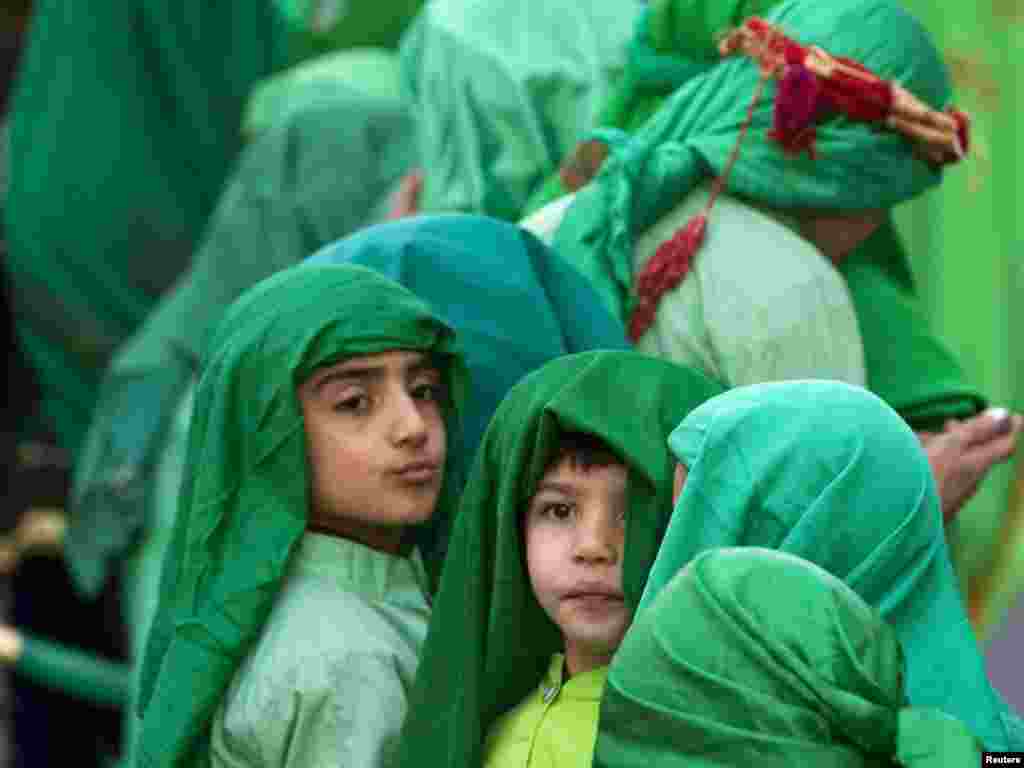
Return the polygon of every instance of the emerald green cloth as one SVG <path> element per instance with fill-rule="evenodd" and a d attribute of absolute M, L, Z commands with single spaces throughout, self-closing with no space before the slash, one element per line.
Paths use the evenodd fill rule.
<path fill-rule="evenodd" d="M 425 0 L 379 0 L 375 2 L 362 2 L 355 0 L 274 0 L 287 22 L 293 60 L 303 59 L 340 50 L 366 46 L 389 48 L 396 48 L 406 27 L 423 4 Z"/>
<path fill-rule="evenodd" d="M 35 0 L 10 112 L 10 185 L 3 214 L 17 326 L 24 353 L 39 375 L 43 414 L 67 451 L 77 454 L 98 396 L 103 370 L 117 346 L 135 331 L 161 295 L 186 267 L 240 147 L 239 120 L 251 86 L 284 64 L 287 56 L 283 19 L 270 1 L 235 0 L 213 3 L 203 0 Z"/>
<path fill-rule="evenodd" d="M 915 435 L 891 408 L 866 390 L 837 382 L 805 381 L 757 385 L 732 390 L 692 412 L 669 437 L 670 450 L 690 470 L 646 587 L 640 611 L 651 604 L 679 570 L 705 550 L 733 546 L 765 547 L 784 551 L 814 562 L 845 582 L 894 627 L 907 656 L 906 690 L 912 705 L 937 708 L 963 721 L 991 751 L 1011 749 L 1012 717 L 988 682 L 983 659 L 967 618 L 945 539 L 940 505 L 930 465 Z"/>
<path fill-rule="evenodd" d="M 29 635 L 22 635 L 23 644 L 21 654 L 13 668 L 15 672 L 36 684 L 58 690 L 85 701 L 114 708 L 122 707 L 128 701 L 131 677 L 131 670 L 126 665 Z"/>
<path fill-rule="evenodd" d="M 227 306 L 246 289 L 282 268 L 294 265 L 317 249 L 375 220 L 380 203 L 413 161 L 412 125 L 398 98 L 396 81 L 388 98 L 367 97 L 351 79 L 361 70 L 345 66 L 345 55 L 334 58 L 335 88 L 303 109 L 286 114 L 247 148 L 236 172 L 224 191 L 193 265 L 127 344 L 119 350 L 106 374 L 92 423 L 76 467 L 65 556 L 76 587 L 85 595 L 97 595 L 113 563 L 133 548 L 149 525 L 153 500 L 153 475 L 173 412 L 192 376 L 210 334 Z"/>
<path fill-rule="evenodd" d="M 421 162 L 425 173 L 421 204 L 423 210 L 477 212 L 515 221 L 534 188 L 556 168 L 582 132 L 592 127 L 613 79 L 621 70 L 632 25 L 641 7 L 637 0 L 438 0 L 427 4 L 402 41 L 401 50 L 403 77 L 417 125 Z"/>
<path fill-rule="evenodd" d="M 608 127 L 593 134 L 610 143 L 611 153 L 599 175 L 578 193 L 555 236 L 554 247 L 594 282 L 602 295 L 614 295 L 617 315 L 627 317 L 634 305 L 632 252 L 636 240 L 699 184 L 722 171 L 736 142 L 760 75 L 756 63 L 743 57 L 705 62 L 632 137 Z M 837 116 L 817 126 L 817 159 L 788 157 L 769 136 L 777 85 L 771 81 L 753 115 L 750 129 L 728 183 L 728 191 L 755 204 L 781 209 L 825 209 L 839 212 L 891 207 L 920 195 L 940 182 L 941 174 L 916 157 L 909 142 L 901 134 Z M 869 384 L 918 427 L 933 427 L 947 418 L 973 415 L 984 405 L 981 396 L 964 381 L 963 371 L 939 341 L 929 334 L 915 303 L 907 259 L 889 221 L 842 265 L 859 319 L 867 359 Z M 934 108 L 944 108 L 950 102 L 950 86 L 941 55 L 919 23 L 893 0 L 839 0 L 823 5 L 812 0 L 787 0 L 765 16 L 805 45 L 819 45 L 834 55 L 851 57 L 886 79 L 894 80 Z M 877 368 L 895 359 L 900 364 L 886 371 Z M 700 32 L 713 40 L 714 28 Z"/>
<path fill-rule="evenodd" d="M 441 564 L 436 559 L 437 534 L 451 517 L 460 474 L 455 412 L 462 405 L 466 379 L 450 331 L 423 302 L 402 287 L 368 269 L 347 265 L 298 265 L 259 283 L 230 306 L 209 346 L 198 388 L 189 439 L 188 463 L 170 550 L 165 558 L 160 601 L 143 660 L 139 697 L 142 720 L 136 758 L 139 766 L 207 765 L 210 720 L 232 677 L 273 608 L 291 553 L 305 531 L 309 500 L 305 434 L 296 387 L 317 368 L 350 357 L 398 349 L 422 350 L 438 357 L 451 398 L 444 412 L 450 440 L 444 485 L 433 520 L 419 527 L 419 546 L 434 579 Z"/>
<path fill-rule="evenodd" d="M 593 351 L 563 357 L 530 374 L 508 393 L 487 430 L 462 498 L 428 632 L 401 739 L 399 765 L 405 768 L 422 765 L 427 755 L 431 766 L 457 768 L 482 764 L 485 735 L 498 717 L 521 702 L 542 678 L 553 654 L 562 650 L 562 636 L 535 599 L 526 570 L 519 523 L 520 514 L 557 449 L 561 430 L 588 432 L 603 439 L 628 467 L 628 503 L 622 583 L 628 606 L 636 607 L 659 545 L 671 504 L 672 464 L 665 442 L 673 424 L 722 388 L 696 371 L 628 351 Z"/>
<path fill-rule="evenodd" d="M 761 548 L 726 548 L 704 553 L 675 575 L 637 619 L 613 660 L 602 705 L 594 765 L 600 768 L 763 765 L 850 768 L 885 765 L 971 767 L 981 765 L 980 745 L 963 723 L 938 711 L 905 707 L 903 652 L 894 630 L 851 589 L 818 566 L 793 556 Z"/>

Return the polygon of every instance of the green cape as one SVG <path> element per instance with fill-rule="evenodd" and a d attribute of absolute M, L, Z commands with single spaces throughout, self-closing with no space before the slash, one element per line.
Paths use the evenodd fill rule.
<path fill-rule="evenodd" d="M 736 389 L 705 404 L 687 417 L 668 439 L 673 454 L 690 469 L 688 480 L 674 511 L 640 605 L 648 606 L 678 571 L 706 549 L 736 546 L 769 547 L 810 560 L 844 581 L 893 626 L 907 654 L 906 691 L 913 706 L 934 707 L 962 720 L 992 750 L 1010 749 L 1008 712 L 987 679 L 983 660 L 967 618 L 945 540 L 940 505 L 931 469 L 917 438 L 892 409 L 866 390 L 835 382 L 807 381 L 758 385 Z"/>
<path fill-rule="evenodd" d="M 283 19 L 271 1 L 145 0 L 35 0 L 10 112 L 10 179 L 4 226 L 9 248 L 6 265 L 12 282 L 18 332 L 27 358 L 39 375 L 43 414 L 67 451 L 77 454 L 98 396 L 103 370 L 116 348 L 136 330 L 160 297 L 186 267 L 241 146 L 238 123 L 251 86 L 285 64 L 287 56 Z"/>
<path fill-rule="evenodd" d="M 633 625 L 612 662 L 602 706 L 594 765 L 603 768 L 747 765 L 852 768 L 881 765 L 970 767 L 980 765 L 980 745 L 962 723 L 940 712 L 905 707 L 902 648 L 892 628 L 847 586 L 811 562 L 775 551 L 755 548 L 725 548 L 702 554 L 676 575 Z"/>
<path fill-rule="evenodd" d="M 718 385 L 695 371 L 633 352 L 601 351 L 570 355 L 550 363 L 522 380 L 506 397 L 489 426 L 462 499 L 417 676 L 402 737 L 399 764 L 405 768 L 422 765 L 426 754 L 431 766 L 480 766 L 485 735 L 497 716 L 519 703 L 540 681 L 554 652 L 562 650 L 562 636 L 534 598 L 525 568 L 519 530 L 520 513 L 558 447 L 559 430 L 583 431 L 601 437 L 627 464 L 629 503 L 622 582 L 628 605 L 636 607 L 660 541 L 671 505 L 672 463 L 665 441 L 674 421 L 722 390 Z"/>
<path fill-rule="evenodd" d="M 694 64 L 690 76 L 632 137 L 606 128 L 593 135 L 610 143 L 611 153 L 598 176 L 578 193 L 555 236 L 554 247 L 592 280 L 620 318 L 629 315 L 634 302 L 632 252 L 637 238 L 701 183 L 722 171 L 737 139 L 759 77 L 758 65 L 742 57 L 713 60 L 687 42 L 677 54 Z M 776 84 L 772 82 L 754 113 L 750 130 L 728 181 L 732 195 L 779 209 L 812 208 L 842 211 L 895 206 L 938 184 L 942 175 L 914 156 L 910 143 L 897 133 L 835 117 L 817 127 L 818 159 L 788 157 L 767 135 L 771 127 Z M 972 416 L 985 405 L 979 394 L 965 383 L 960 365 L 927 329 L 927 321 L 916 306 L 908 260 L 889 220 L 841 264 L 862 326 L 869 386 L 919 428 L 934 428 L 948 418 Z M 819 45 L 834 55 L 852 57 L 886 79 L 894 80 L 931 106 L 943 109 L 951 99 L 948 75 L 938 51 L 921 25 L 893 0 L 836 0 L 825 5 L 811 0 L 790 0 L 775 7 L 766 17 L 806 45 Z M 718 28 L 704 27 L 685 38 L 713 40 Z M 689 17 L 700 19 L 705 2 L 688 10 Z M 704 23 L 717 24 L 721 17 L 707 10 Z M 734 16 L 756 8 L 728 5 Z"/>
<path fill-rule="evenodd" d="M 452 395 L 446 414 L 450 457 L 459 457 L 455 413 L 461 407 L 466 382 L 460 358 L 454 352 L 452 332 L 419 299 L 400 286 L 370 270 L 356 266 L 299 265 L 260 282 L 231 306 L 211 343 L 197 391 L 191 427 L 187 466 L 173 538 L 164 566 L 160 602 L 143 661 L 139 698 L 142 721 L 137 755 L 139 766 L 206 765 L 210 720 L 223 693 L 267 617 L 292 550 L 305 530 L 309 503 L 305 435 L 296 387 L 317 368 L 348 357 L 399 349 L 424 350 L 438 357 Z M 434 577 L 440 565 L 434 555 L 434 533 L 450 516 L 462 466 L 449 459 L 438 509 L 432 521 L 421 528 L 420 548 Z"/>
<path fill-rule="evenodd" d="M 296 263 L 319 248 L 371 222 L 382 199 L 413 162 L 412 123 L 399 101 L 397 81 L 374 97 L 364 95 L 352 79 L 361 69 L 345 66 L 363 54 L 350 52 L 332 59 L 333 86 L 299 111 L 286 112 L 248 148 L 222 196 L 192 267 L 117 354 L 106 373 L 95 413 L 76 467 L 65 556 L 76 587 L 88 597 L 99 593 L 110 567 L 135 546 L 148 526 L 153 502 L 153 475 L 173 412 L 194 372 L 211 332 L 230 303 L 259 280 Z M 335 172 L 341 162 L 347 173 Z"/>
<path fill-rule="evenodd" d="M 637 0 L 438 0 L 427 5 L 404 37 L 400 51 L 405 85 L 418 130 L 421 160 L 425 173 L 421 205 L 425 212 L 458 211 L 482 213 L 510 220 L 517 219 L 534 188 L 559 165 L 580 134 L 593 126 L 611 81 L 621 69 L 632 24 L 641 7 Z"/>

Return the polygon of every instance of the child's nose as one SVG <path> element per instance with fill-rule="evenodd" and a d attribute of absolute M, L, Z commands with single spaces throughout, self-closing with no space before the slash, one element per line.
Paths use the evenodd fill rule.
<path fill-rule="evenodd" d="M 406 393 L 402 393 L 397 399 L 395 417 L 393 423 L 393 435 L 396 443 L 421 442 L 427 438 L 428 432 L 427 422 L 416 401 Z"/>
<path fill-rule="evenodd" d="M 594 520 L 583 520 L 577 528 L 575 555 L 577 559 L 587 562 L 604 562 L 613 563 L 617 561 L 619 555 L 618 532 L 613 525 L 606 521 Z"/>

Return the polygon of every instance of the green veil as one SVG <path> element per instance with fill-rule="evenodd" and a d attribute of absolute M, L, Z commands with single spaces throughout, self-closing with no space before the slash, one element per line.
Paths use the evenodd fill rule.
<path fill-rule="evenodd" d="M 939 709 L 963 721 L 991 751 L 1011 749 L 1016 721 L 987 680 L 983 659 L 967 618 L 946 543 L 939 502 L 930 466 L 917 438 L 893 410 L 868 391 L 836 382 L 802 381 L 737 388 L 703 405 L 682 422 L 668 440 L 673 454 L 688 467 L 689 476 L 674 511 L 640 606 L 649 605 L 679 570 L 703 551 L 720 547 L 751 546 L 781 550 L 814 562 L 846 583 L 892 625 L 907 654 L 906 691 L 912 705 Z"/>

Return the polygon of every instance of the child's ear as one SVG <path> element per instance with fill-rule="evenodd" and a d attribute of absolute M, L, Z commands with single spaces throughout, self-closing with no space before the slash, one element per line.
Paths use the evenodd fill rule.
<path fill-rule="evenodd" d="M 673 506 L 676 505 L 684 487 L 688 476 L 688 469 L 685 464 L 680 462 L 676 464 L 673 480 Z"/>

